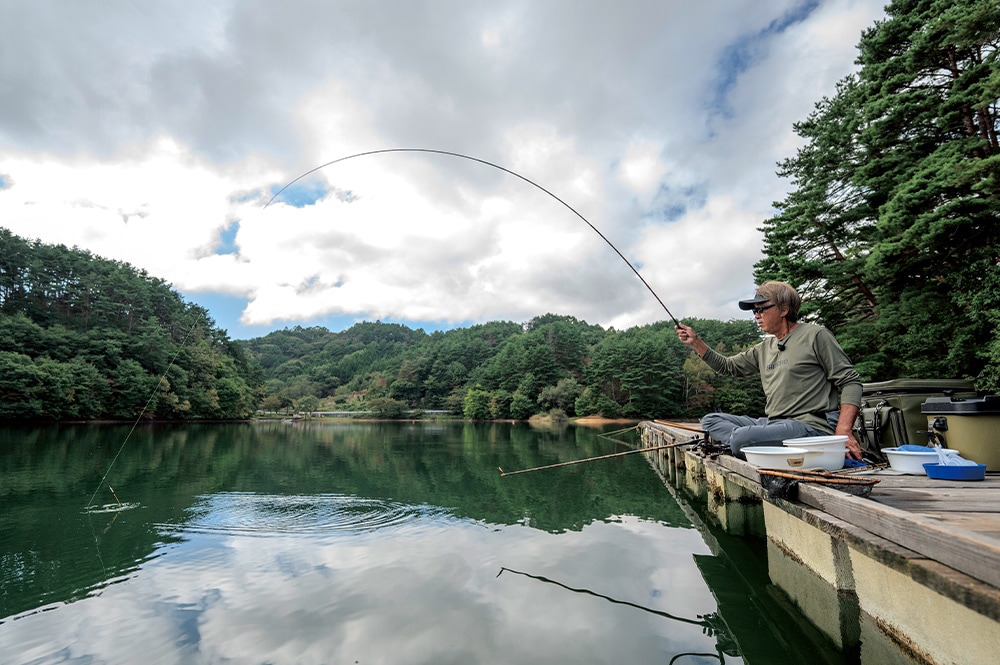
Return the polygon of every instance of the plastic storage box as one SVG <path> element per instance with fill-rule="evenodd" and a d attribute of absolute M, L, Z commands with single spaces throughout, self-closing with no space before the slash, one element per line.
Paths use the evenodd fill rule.
<path fill-rule="evenodd" d="M 988 471 L 1000 471 L 1000 396 L 989 395 L 978 398 L 940 397 L 928 398 L 920 408 L 927 420 L 928 428 L 934 431 L 946 447 L 957 450 L 966 459 L 986 465 Z"/>

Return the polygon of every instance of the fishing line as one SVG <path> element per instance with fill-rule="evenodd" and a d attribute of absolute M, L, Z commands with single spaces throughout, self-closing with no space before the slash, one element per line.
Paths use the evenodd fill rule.
<path fill-rule="evenodd" d="M 636 432 L 640 431 L 639 425 L 634 426 L 606 433 L 598 433 L 597 436 L 614 442 L 617 444 L 628 445 L 632 444 L 629 442 L 614 438 L 617 435 L 630 432 Z"/>
<path fill-rule="evenodd" d="M 586 588 L 580 588 L 572 587 L 553 579 L 546 577 L 516 570 L 506 567 L 502 567 L 496 577 L 498 578 L 505 572 L 511 573 L 557 586 L 575 593 L 593 596 L 607 601 L 611 603 L 626 606 L 683 623 L 700 626 L 709 631 L 719 631 L 714 619 L 718 616 L 714 614 L 700 615 L 698 619 L 693 619 L 677 616 L 664 611 L 653 609 L 633 602 L 617 599 Z"/>
<path fill-rule="evenodd" d="M 673 448 L 688 444 L 692 442 L 679 442 L 675 443 L 643 448 L 638 448 L 627 451 L 563 462 L 546 465 L 513 471 L 504 471 L 501 467 L 497 467 L 501 477 L 557 468 L 594 461 L 609 459 L 646 452 L 650 452 L 658 450 Z"/>
<path fill-rule="evenodd" d="M 622 600 L 584 588 L 576 588 L 550 578 L 516 570 L 502 566 L 496 578 L 507 572 L 557 586 L 572 592 L 591 596 L 602 599 L 614 604 L 626 606 L 682 623 L 699 626 L 703 628 L 703 634 L 716 639 L 718 648 L 718 642 L 730 642 L 735 644 L 735 640 L 721 615 L 716 612 L 703 615 L 697 615 L 699 619 L 692 619 L 671 614 L 667 612 L 650 608 L 633 602 Z M 677 654 L 669 661 L 671 665 L 681 658 L 687 656 L 710 657 L 718 658 L 720 662 L 725 663 L 721 648 L 719 653 L 704 653 L 686 652 Z"/>
<path fill-rule="evenodd" d="M 292 185 L 306 177 L 328 166 L 352 159 L 366 156 L 389 153 L 424 153 L 450 156 L 468 160 L 489 166 L 514 176 L 533 186 L 552 197 L 572 212 L 591 228 L 601 239 L 605 241 L 626 264 L 654 297 L 676 326 L 680 325 L 665 304 L 634 266 L 602 232 L 579 212 L 554 193 L 528 178 L 510 169 L 486 160 L 455 152 L 435 149 L 419 148 L 391 148 L 367 151 L 350 155 L 333 160 L 310 169 L 285 185 L 274 194 L 263 207 L 264 210 L 279 196 Z"/>
<path fill-rule="evenodd" d="M 185 346 L 187 339 L 198 324 L 197 318 L 184 337 L 170 361 L 167 367 L 157 381 L 147 401 L 143 407 L 121 445 L 87 504 L 86 508 L 89 508 L 93 503 L 94 499 L 106 480 L 111 470 L 140 421 L 142 417 L 147 410 L 160 387 L 165 379 L 167 374 L 174 364 L 178 356 Z M 116 493 L 109 487 L 117 502 L 121 505 Z"/>

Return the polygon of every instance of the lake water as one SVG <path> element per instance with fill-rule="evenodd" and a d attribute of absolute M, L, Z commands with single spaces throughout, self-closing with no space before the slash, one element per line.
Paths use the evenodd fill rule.
<path fill-rule="evenodd" d="M 498 467 L 510 471 L 627 450 L 591 427 L 542 432 L 522 424 L 269 422 L 250 424 L 124 426 L 0 427 L 0 573 L 0 663 L 11 664 L 68 663 L 340 663 L 346 664 L 843 662 L 842 656 L 776 600 L 768 583 L 763 548 L 739 538 L 725 557 L 692 524 L 692 508 L 678 502 L 641 454 L 501 478 Z M 612 437 L 635 442 L 633 432 Z"/>

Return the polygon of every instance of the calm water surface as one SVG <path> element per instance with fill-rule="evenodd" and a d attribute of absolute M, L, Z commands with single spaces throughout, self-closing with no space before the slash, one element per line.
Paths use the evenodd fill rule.
<path fill-rule="evenodd" d="M 641 455 L 505 477 L 498 473 L 624 450 L 594 429 L 571 427 L 558 432 L 537 431 L 524 425 L 437 423 L 271 424 L 153 426 L 72 426 L 0 429 L 0 573 L 0 662 L 8 664 L 71 663 L 665 663 L 739 663 L 839 661 L 838 653 L 805 635 L 775 637 L 773 630 L 788 620 L 745 590 L 756 563 L 718 557 Z M 738 641 L 727 625 L 745 627 Z"/>

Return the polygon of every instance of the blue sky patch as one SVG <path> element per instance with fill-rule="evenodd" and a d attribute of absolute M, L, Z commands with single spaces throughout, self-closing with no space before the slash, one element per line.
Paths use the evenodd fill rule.
<path fill-rule="evenodd" d="M 232 295 L 216 292 L 186 292 L 178 290 L 185 301 L 196 304 L 206 309 L 215 322 L 215 326 L 227 331 L 230 337 L 234 339 L 243 339 L 256 336 L 252 334 L 244 337 L 234 333 L 234 329 L 240 327 L 239 318 L 248 301 L 246 297 Z"/>
<path fill-rule="evenodd" d="M 220 232 L 220 241 L 215 250 L 215 254 L 219 255 L 234 254 L 238 254 L 238 250 L 235 243 L 235 239 L 240 227 L 239 221 L 233 221 L 225 228 Z"/>
<path fill-rule="evenodd" d="M 665 222 L 671 222 L 679 219 L 690 210 L 703 207 L 707 200 L 707 193 L 703 187 L 698 186 L 676 189 L 662 183 L 648 212 L 643 217 L 644 221 Z"/>
<path fill-rule="evenodd" d="M 729 106 L 728 97 L 741 75 L 752 67 L 765 49 L 764 43 L 771 37 L 782 33 L 790 27 L 806 20 L 820 5 L 820 0 L 805 0 L 784 14 L 771 22 L 767 27 L 755 34 L 744 35 L 728 46 L 723 52 L 717 63 L 718 75 L 714 84 L 714 94 L 709 103 L 710 114 L 731 117 L 734 110 Z"/>
<path fill-rule="evenodd" d="M 316 180 L 303 180 L 290 185 L 274 200 L 281 201 L 293 207 L 301 208 L 312 205 L 325 198 L 330 191 L 323 182 Z M 272 185 L 271 190 L 272 196 L 282 189 L 280 185 Z"/>

